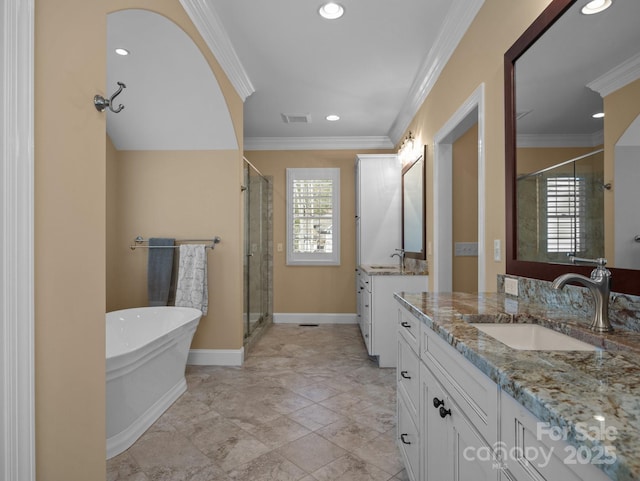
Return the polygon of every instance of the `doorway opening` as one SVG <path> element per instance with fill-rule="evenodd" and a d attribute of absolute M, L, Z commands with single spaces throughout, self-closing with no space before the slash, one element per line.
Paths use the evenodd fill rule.
<path fill-rule="evenodd" d="M 481 292 L 485 290 L 485 164 L 484 141 L 485 122 L 484 117 L 484 84 L 481 84 L 437 133 L 434 140 L 434 246 L 433 253 L 434 257 L 433 270 L 435 292 L 450 292 L 454 290 L 454 256 L 455 252 L 454 227 L 454 217 L 461 214 L 454 211 L 454 144 L 473 128 L 477 130 L 477 222 L 477 240 L 467 244 L 459 241 L 458 252 L 469 253 L 477 251 L 477 273 L 472 273 L 477 279 L 476 291 Z M 463 210 L 464 206 L 458 208 L 458 203 L 456 203 L 456 210 Z"/>

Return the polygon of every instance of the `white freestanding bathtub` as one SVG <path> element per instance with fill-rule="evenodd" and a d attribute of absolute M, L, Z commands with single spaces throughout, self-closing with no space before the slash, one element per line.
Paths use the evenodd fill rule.
<path fill-rule="evenodd" d="M 186 389 L 185 368 L 191 342 L 203 312 L 196 309 L 177 307 L 143 307 L 110 312 L 106 314 L 106 413 L 107 459 L 116 456 L 130 447 Z"/>

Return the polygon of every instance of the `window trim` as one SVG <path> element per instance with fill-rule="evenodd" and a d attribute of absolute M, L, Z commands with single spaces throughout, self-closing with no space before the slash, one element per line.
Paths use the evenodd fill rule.
<path fill-rule="evenodd" d="M 287 168 L 286 171 L 287 233 L 286 264 L 293 266 L 331 266 L 340 265 L 340 168 Z M 327 180 L 332 180 L 332 230 L 331 234 L 332 244 L 332 253 L 294 253 L 293 248 L 293 181 L 302 179 Z"/>

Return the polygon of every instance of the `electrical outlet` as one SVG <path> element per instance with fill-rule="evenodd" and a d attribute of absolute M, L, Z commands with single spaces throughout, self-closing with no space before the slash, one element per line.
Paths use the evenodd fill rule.
<path fill-rule="evenodd" d="M 277 252 L 283 252 L 283 244 L 281 243 L 277 243 Z"/>
<path fill-rule="evenodd" d="M 478 256 L 478 242 L 456 242 L 454 246 L 455 256 Z"/>
<path fill-rule="evenodd" d="M 518 296 L 518 280 L 514 278 L 505 277 L 504 284 L 505 293 L 510 295 L 517 296 Z"/>
<path fill-rule="evenodd" d="M 494 239 L 494 261 L 498 262 L 501 261 L 501 243 L 500 239 Z"/>

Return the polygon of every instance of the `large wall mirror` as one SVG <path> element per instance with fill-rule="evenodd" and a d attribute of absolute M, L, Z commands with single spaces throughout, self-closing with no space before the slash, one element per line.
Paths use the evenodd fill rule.
<path fill-rule="evenodd" d="M 426 145 L 424 145 L 424 152 L 420 156 L 403 167 L 402 174 L 402 242 L 406 257 L 424 260 L 426 259 L 426 252 L 425 245 L 426 241 L 425 216 L 424 214 L 426 194 L 425 189 L 425 171 Z"/>
<path fill-rule="evenodd" d="M 640 2 L 636 0 L 613 0 L 609 8 L 599 13 L 585 14 L 582 10 L 589 0 L 554 0 L 505 55 L 505 85 L 507 246 L 506 273 L 549 280 L 565 272 L 574 271 L 588 275 L 590 268 L 570 265 L 568 255 L 592 258 L 605 257 L 613 273 L 612 291 L 640 295 L 640 101 L 640 27 Z"/>

